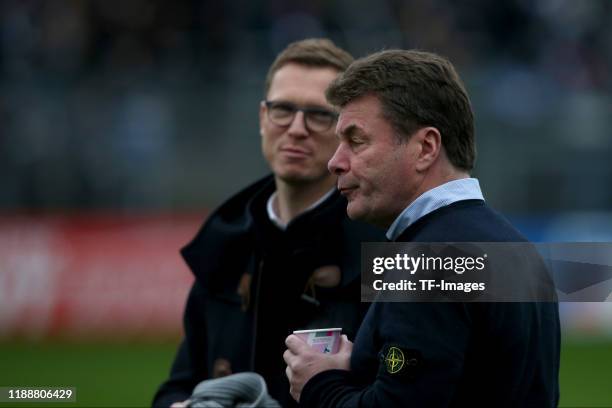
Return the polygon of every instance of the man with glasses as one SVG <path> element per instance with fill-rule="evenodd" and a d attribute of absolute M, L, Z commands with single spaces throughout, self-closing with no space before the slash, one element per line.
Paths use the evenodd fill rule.
<path fill-rule="evenodd" d="M 335 189 L 336 177 L 329 173 L 327 165 L 338 144 L 334 132 L 337 114 L 325 99 L 325 89 L 354 59 L 327 39 L 311 39 L 290 44 L 276 59 L 269 70 L 265 82 L 265 98 L 259 106 L 260 131 L 263 154 L 273 174 L 246 188 L 220 206 L 209 218 L 193 241 L 181 251 L 196 278 L 188 299 L 184 318 L 185 338 L 180 347 L 169 378 L 159 389 L 154 400 L 154 406 L 167 406 L 187 399 L 196 384 L 202 380 L 245 371 L 254 371 L 262 375 L 266 381 L 270 395 L 285 406 L 296 404 L 291 398 L 282 355 L 285 337 L 295 329 L 342 327 L 344 333 L 353 338 L 367 307 L 360 304 L 359 253 L 361 241 L 377 241 L 383 239 L 382 232 L 362 224 L 349 221 L 345 213 L 347 202 Z"/>

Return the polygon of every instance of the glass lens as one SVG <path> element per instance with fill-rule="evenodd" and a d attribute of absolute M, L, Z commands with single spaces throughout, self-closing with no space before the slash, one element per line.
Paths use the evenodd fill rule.
<path fill-rule="evenodd" d="M 304 114 L 305 125 L 307 129 L 313 132 L 323 132 L 329 129 L 334 123 L 337 117 L 335 113 L 326 109 L 313 107 L 311 108 L 300 108 L 288 102 L 276 102 L 266 101 L 267 110 L 270 121 L 279 126 L 290 126 L 294 119 L 297 111 L 302 111 Z"/>
<path fill-rule="evenodd" d="M 311 110 L 307 112 L 306 117 L 306 121 L 307 127 L 313 131 L 320 132 L 328 130 L 331 127 L 335 120 L 335 115 L 331 112 L 323 110 Z"/>
<path fill-rule="evenodd" d="M 296 112 L 296 107 L 286 104 L 270 104 L 268 109 L 268 113 L 270 120 L 278 125 L 283 126 L 287 126 L 292 122 Z"/>

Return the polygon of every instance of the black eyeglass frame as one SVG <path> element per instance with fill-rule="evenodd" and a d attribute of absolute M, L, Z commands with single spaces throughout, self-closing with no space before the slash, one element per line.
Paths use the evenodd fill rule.
<path fill-rule="evenodd" d="M 276 101 L 264 100 L 263 102 L 267 109 L 267 117 L 272 123 L 280 127 L 287 127 L 291 125 L 295 119 L 295 115 L 300 111 L 304 113 L 304 125 L 309 131 L 317 133 L 324 132 L 330 129 L 337 120 L 339 115 L 338 113 L 321 107 L 300 107 L 293 103 L 285 101 Z M 291 112 L 290 119 L 287 123 L 278 123 L 271 115 L 272 108 L 281 106 Z M 329 124 L 322 127 L 312 126 L 312 114 L 321 114 L 328 115 L 330 119 Z"/>

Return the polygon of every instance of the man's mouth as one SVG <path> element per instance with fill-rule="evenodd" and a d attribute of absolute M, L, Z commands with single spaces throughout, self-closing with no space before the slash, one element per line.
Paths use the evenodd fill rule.
<path fill-rule="evenodd" d="M 284 146 L 279 150 L 283 153 L 288 157 L 301 158 L 307 157 L 311 155 L 310 151 L 306 149 L 300 147 L 290 146 Z"/>
<path fill-rule="evenodd" d="M 340 187 L 339 185 L 338 189 L 341 194 L 348 198 L 350 194 L 356 190 L 357 190 L 358 187 L 356 186 L 346 186 Z"/>

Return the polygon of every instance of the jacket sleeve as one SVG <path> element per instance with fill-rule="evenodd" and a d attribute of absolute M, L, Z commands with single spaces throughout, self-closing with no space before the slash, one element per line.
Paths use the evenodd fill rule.
<path fill-rule="evenodd" d="M 184 322 L 185 336 L 180 345 L 171 368 L 170 376 L 160 387 L 154 397 L 152 405 L 156 407 L 168 407 L 174 402 L 186 400 L 192 393 L 193 388 L 200 382 L 208 377 L 207 368 L 207 346 L 205 312 L 205 293 L 197 279 L 189 294 L 184 314 Z"/>
<path fill-rule="evenodd" d="M 351 371 L 339 370 L 324 371 L 316 375 L 305 384 L 300 397 L 300 406 L 309 407 L 444 407 L 449 405 L 464 367 L 464 359 L 470 336 L 470 317 L 462 304 L 440 303 L 381 303 L 372 305 L 377 310 L 370 310 L 356 340 L 351 361 Z M 367 349 L 370 356 L 367 360 L 356 358 L 355 354 L 365 353 L 359 347 Z M 401 365 L 397 356 L 401 354 Z M 357 363 L 363 367 L 354 367 Z"/>

